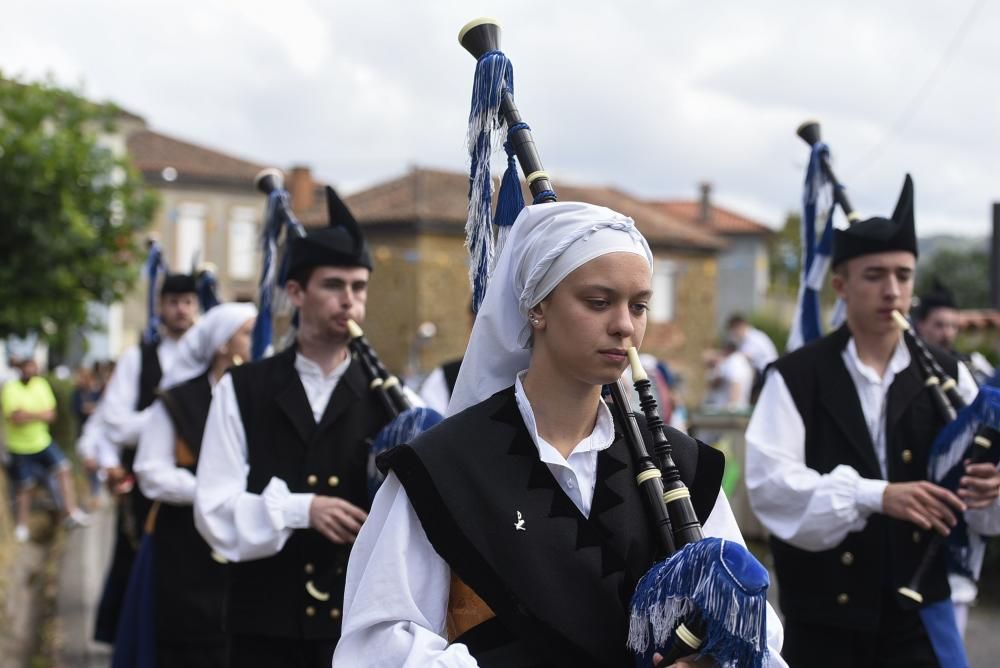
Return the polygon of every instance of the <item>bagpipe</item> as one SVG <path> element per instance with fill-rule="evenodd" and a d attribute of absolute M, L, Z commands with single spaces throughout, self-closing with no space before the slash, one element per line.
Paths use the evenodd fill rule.
<path fill-rule="evenodd" d="M 976 463 L 997 462 L 1000 448 L 994 448 L 1000 427 L 1000 393 L 992 388 L 983 388 L 970 406 L 959 394 L 956 380 L 948 374 L 906 318 L 899 311 L 894 311 L 892 317 L 912 350 L 916 351 L 914 359 L 936 411 L 946 425 L 937 436 L 931 450 L 928 468 L 928 480 L 954 492 L 958 490 L 966 459 Z M 947 537 L 936 533 L 928 544 L 915 572 L 906 585 L 897 589 L 897 599 L 906 609 L 923 605 L 922 583 L 942 549 L 947 545 L 949 570 L 978 580 L 986 543 L 967 528 L 963 517 L 959 523 Z M 797 133 L 812 149 L 811 163 L 815 163 L 833 187 L 834 199 L 851 224 L 860 218 L 849 202 L 843 186 L 830 167 L 827 148 L 820 140 L 819 122 L 807 121 L 798 128 Z"/>
<path fill-rule="evenodd" d="M 987 463 L 998 464 L 1000 449 L 992 446 L 1000 441 L 1000 390 L 989 387 L 982 388 L 972 404 L 967 404 L 958 392 L 956 380 L 948 375 L 906 318 L 899 311 L 893 311 L 893 319 L 917 351 L 916 360 L 937 410 L 947 423 L 936 438 L 931 450 L 928 473 L 931 481 L 954 492 L 959 488 L 966 461 L 972 464 Z M 985 550 L 985 540 L 969 531 L 963 517 L 947 537 L 936 532 L 928 544 L 908 584 L 897 589 L 897 598 L 906 609 L 923 605 L 922 583 L 943 548 L 948 548 L 948 569 L 973 580 L 978 579 Z"/>
<path fill-rule="evenodd" d="M 804 180 L 801 233 L 803 256 L 799 292 L 791 330 L 785 351 L 791 351 L 822 336 L 820 296 L 832 258 L 834 232 L 833 214 L 838 204 L 850 223 L 855 222 L 859 217 L 851 205 L 844 186 L 837 178 L 830 163 L 830 149 L 821 139 L 821 133 L 818 121 L 808 120 L 798 127 L 796 134 L 810 146 L 810 157 Z M 827 186 L 832 190 L 833 202 L 821 219 L 824 191 Z M 839 299 L 833 320 L 839 322 L 844 316 L 843 304 Z M 817 229 L 817 222 L 821 222 L 821 230 Z"/>
<path fill-rule="evenodd" d="M 636 654 L 639 665 L 649 666 L 655 651 L 663 654 L 665 666 L 689 654 L 711 656 L 723 666 L 762 666 L 766 656 L 766 611 L 767 571 L 742 545 L 716 538 L 705 538 L 688 491 L 672 458 L 672 448 L 660 419 L 649 381 L 634 348 L 629 351 L 635 385 L 647 425 L 653 434 L 654 456 L 650 456 L 622 379 L 608 386 L 612 410 L 623 427 L 636 472 L 636 481 L 664 560 L 655 564 L 640 581 L 631 601 L 631 621 L 627 644 Z M 519 160 L 535 204 L 557 200 L 548 174 L 543 170 L 531 132 L 514 103 L 511 63 L 500 50 L 500 26 L 494 19 L 478 19 L 467 24 L 459 33 L 459 43 L 477 59 L 468 140 L 472 169 L 469 210 L 469 248 L 473 255 L 472 276 L 475 306 L 481 302 L 495 249 L 489 217 L 492 194 L 489 160 L 495 138 L 506 135 L 507 171 L 501 181 L 495 224 L 502 241 L 505 226 L 510 226 L 523 204 L 516 164 Z"/>
<path fill-rule="evenodd" d="M 407 394 L 400 379 L 388 371 L 366 338 L 362 329 L 354 320 L 348 320 L 348 328 L 350 339 L 348 345 L 352 355 L 360 364 L 369 382 L 369 389 L 375 394 L 385 411 L 388 422 L 371 443 L 367 467 L 369 499 L 373 499 L 384 478 L 376 463 L 376 459 L 379 454 L 398 445 L 407 443 L 442 420 L 442 416 L 433 409 L 416 405 Z"/>

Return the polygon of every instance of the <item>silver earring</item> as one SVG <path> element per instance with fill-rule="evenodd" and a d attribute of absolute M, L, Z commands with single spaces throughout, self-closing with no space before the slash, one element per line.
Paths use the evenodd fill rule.
<path fill-rule="evenodd" d="M 531 325 L 536 327 L 539 326 L 539 321 L 536 317 L 532 316 L 529 318 Z"/>

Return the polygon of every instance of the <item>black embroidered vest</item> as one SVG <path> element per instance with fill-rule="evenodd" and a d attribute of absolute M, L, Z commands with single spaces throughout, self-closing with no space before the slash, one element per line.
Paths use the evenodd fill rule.
<path fill-rule="evenodd" d="M 156 392 L 162 378 L 162 371 L 158 355 L 159 341 L 151 343 L 140 343 L 140 365 L 139 392 L 135 410 L 140 411 L 151 405 L 156 398 Z"/>
<path fill-rule="evenodd" d="M 339 496 L 364 509 L 368 510 L 367 468 L 369 444 L 385 422 L 384 411 L 371 394 L 359 363 L 352 362 L 333 392 L 319 425 L 314 419 L 305 390 L 294 367 L 295 351 L 291 348 L 271 358 L 230 370 L 247 441 L 248 461 L 247 491 L 260 494 L 274 476 L 285 481 L 292 492 Z M 295 530 L 281 551 L 272 557 L 232 564 L 227 623 L 228 632 L 294 638 L 335 640 L 339 638 L 346 567 L 351 546 L 336 545 L 311 528 Z"/>
<path fill-rule="evenodd" d="M 850 533 L 836 548 L 818 552 L 804 551 L 772 537 L 771 542 L 778 578 L 781 609 L 787 617 L 800 621 L 868 631 L 877 627 L 884 601 L 911 578 L 928 542 L 929 534 L 912 524 L 874 513 L 863 530 Z M 778 360 L 774 366 L 784 379 L 805 427 L 805 464 L 823 475 L 839 465 L 850 465 L 864 478 L 881 479 L 882 474 L 855 387 L 841 356 L 851 336 L 845 327 Z M 930 449 L 936 436 L 944 424 L 932 404 L 915 361 L 894 378 L 888 394 L 886 408 L 886 453 L 889 482 L 925 480 Z M 942 554 L 925 580 L 923 593 L 926 602 L 938 601 L 950 596 Z M 957 362 L 938 350 L 932 351 L 948 374 L 957 374 Z M 911 348 L 911 358 L 918 353 Z"/>
<path fill-rule="evenodd" d="M 212 550 L 195 528 L 192 506 L 161 502 L 157 512 L 154 533 L 156 548 L 156 631 L 159 642 L 167 644 L 200 645 L 224 643 L 223 626 L 227 571 L 227 566 L 212 556 Z M 160 393 L 160 399 L 172 422 L 176 440 L 177 465 L 194 472 L 212 397 L 212 392 L 207 373 Z"/>
<path fill-rule="evenodd" d="M 632 666 L 625 646 L 628 604 L 637 580 L 655 563 L 658 551 L 649 528 L 649 520 L 634 481 L 634 468 L 622 437 L 598 455 L 597 478 L 590 516 L 586 519 L 561 489 L 546 465 L 541 462 L 509 388 L 449 419 L 417 438 L 410 446 L 397 447 L 379 459 L 380 467 L 394 471 L 404 486 L 430 542 L 457 575 L 497 616 L 459 636 L 482 667 L 573 666 Z M 718 496 L 724 464 L 721 453 L 671 429 L 670 434 L 683 480 L 690 486 L 699 517 L 704 523 Z"/>
<path fill-rule="evenodd" d="M 453 392 L 464 357 L 447 362 L 442 365 L 442 369 L 450 396 Z"/>

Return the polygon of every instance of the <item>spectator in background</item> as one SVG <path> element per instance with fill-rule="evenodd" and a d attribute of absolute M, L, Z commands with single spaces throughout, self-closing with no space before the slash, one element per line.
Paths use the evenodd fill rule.
<path fill-rule="evenodd" d="M 66 515 L 66 525 L 70 527 L 85 526 L 88 522 L 87 516 L 76 505 L 68 461 L 50 435 L 49 426 L 55 419 L 56 400 L 48 381 L 38 375 L 38 364 L 30 358 L 20 363 L 20 379 L 6 383 L 0 392 L 0 403 L 5 421 L 7 447 L 11 456 L 11 474 L 16 493 L 16 520 L 15 535 L 18 542 L 25 542 L 29 536 L 27 524 L 30 509 L 31 491 L 41 472 L 45 475 L 54 474 L 57 478 Z"/>
<path fill-rule="evenodd" d="M 708 376 L 708 389 L 703 404 L 704 410 L 714 412 L 745 412 L 749 410 L 751 393 L 754 384 L 755 370 L 746 356 L 737 349 L 737 344 L 729 339 L 724 345 L 721 353 L 709 354 L 707 361 L 710 368 Z"/>
<path fill-rule="evenodd" d="M 664 422 L 677 429 L 686 432 L 688 427 L 687 420 L 687 412 L 680 393 L 680 380 L 669 368 L 667 363 L 648 353 L 640 353 L 639 358 L 642 365 L 652 383 L 652 390 Z M 639 412 L 641 409 L 638 403 L 638 395 L 634 394 L 632 398 L 634 403 L 634 409 Z M 629 386 L 633 383 L 630 366 L 625 372 Z"/>
<path fill-rule="evenodd" d="M 104 383 L 99 375 L 100 367 L 99 362 L 94 362 L 92 368 L 82 367 L 77 371 L 77 379 L 72 396 L 73 411 L 77 421 L 77 439 L 81 437 L 88 419 L 94 414 L 103 391 Z M 88 508 L 92 511 L 95 507 L 100 493 L 101 481 L 100 471 L 95 458 L 85 456 L 82 460 L 88 476 L 90 504 Z"/>
<path fill-rule="evenodd" d="M 102 394 L 115 370 L 115 360 L 110 360 L 96 361 L 94 364 L 94 373 L 101 390 Z"/>
<path fill-rule="evenodd" d="M 766 333 L 753 327 L 742 314 L 735 314 L 730 317 L 727 326 L 727 338 L 734 343 L 737 350 L 747 358 L 757 374 L 762 374 L 766 366 L 778 358 L 778 354 L 775 346 Z"/>
<path fill-rule="evenodd" d="M 96 374 L 97 364 L 95 363 L 93 368 L 82 367 L 78 370 L 75 384 L 72 395 L 73 411 L 77 421 L 77 437 L 81 434 L 84 426 L 88 419 L 95 411 L 103 389 Z"/>

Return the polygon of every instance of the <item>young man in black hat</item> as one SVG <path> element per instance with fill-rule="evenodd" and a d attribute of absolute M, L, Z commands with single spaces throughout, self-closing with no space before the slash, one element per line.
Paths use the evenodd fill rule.
<path fill-rule="evenodd" d="M 340 633 L 345 571 L 350 550 L 369 508 L 366 472 L 369 443 L 387 420 L 382 408 L 372 396 L 364 372 L 348 351 L 348 320 L 363 322 L 372 263 L 359 226 L 331 188 L 327 190 L 331 225 L 290 241 L 287 292 L 300 317 L 294 346 L 270 358 L 233 369 L 215 388 L 198 466 L 195 505 L 196 525 L 212 548 L 231 562 L 226 625 L 231 640 L 231 666 L 329 666 Z"/>
<path fill-rule="evenodd" d="M 908 176 L 892 219 L 872 218 L 835 233 L 833 286 L 846 305 L 847 321 L 840 329 L 779 359 L 767 377 L 747 432 L 747 484 L 753 509 L 770 532 L 782 610 L 786 617 L 784 655 L 790 666 L 939 666 L 937 630 L 925 627 L 919 611 L 903 609 L 893 596 L 911 578 L 934 531 L 947 535 L 962 512 L 971 527 L 983 534 L 1000 532 L 999 475 L 992 465 L 969 466 L 958 496 L 925 480 L 932 440 L 945 424 L 935 411 L 914 358 L 916 351 L 908 346 L 892 318 L 892 310 L 907 311 L 912 295 L 917 246 L 914 227 L 912 182 Z M 922 593 L 927 604 L 946 600 L 949 594 L 944 562 L 939 558 L 924 581 Z M 968 401 L 976 392 L 974 381 L 952 356 L 934 348 L 938 361 L 959 383 L 959 390 Z"/>
<path fill-rule="evenodd" d="M 156 341 L 141 343 L 126 350 L 120 357 L 102 398 L 95 418 L 101 422 L 92 426 L 100 431 L 100 438 L 116 447 L 104 450 L 102 464 L 108 468 L 110 482 L 122 490 L 115 546 L 111 565 L 99 606 L 94 636 L 99 642 L 114 643 L 120 610 L 149 502 L 131 482 L 131 467 L 137 445 L 163 374 L 174 363 L 180 338 L 194 324 L 198 311 L 195 277 L 184 274 L 167 274 L 162 284 L 159 296 L 160 335 Z"/>

